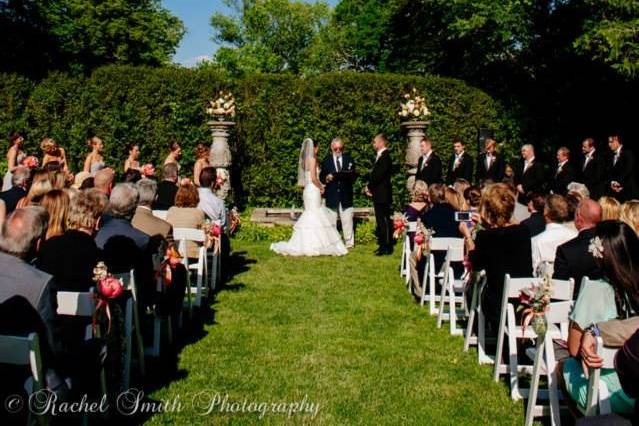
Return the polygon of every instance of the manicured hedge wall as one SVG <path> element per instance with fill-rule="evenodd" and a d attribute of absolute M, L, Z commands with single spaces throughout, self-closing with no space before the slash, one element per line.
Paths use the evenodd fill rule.
<path fill-rule="evenodd" d="M 363 175 L 371 166 L 375 156 L 369 143 L 376 132 L 384 131 L 391 139 L 391 149 L 397 168 L 395 183 L 398 203 L 405 200 L 403 154 L 405 140 L 397 113 L 402 93 L 414 86 L 427 96 L 433 115 L 428 133 L 435 142 L 435 149 L 447 159 L 450 154 L 452 137 L 459 136 L 468 142 L 468 149 L 475 155 L 478 127 L 492 128 L 507 155 L 519 144 L 517 127 L 488 95 L 457 80 L 430 76 L 422 77 L 357 73 L 335 73 L 306 78 L 283 75 L 254 75 L 237 81 L 212 71 L 174 68 L 104 67 L 85 78 L 54 74 L 37 83 L 12 75 L 0 75 L 0 131 L 4 136 L 15 130 L 25 131 L 27 152 L 39 154 L 38 143 L 45 136 L 53 137 L 67 150 L 73 169 L 78 170 L 88 149 L 85 145 L 86 137 L 94 133 L 102 137 L 106 144 L 105 156 L 108 163 L 120 169 L 126 156 L 125 148 L 128 143 L 139 143 L 141 150 L 141 161 L 160 165 L 170 141 L 179 140 L 183 147 L 183 170 L 189 172 L 194 159 L 193 147 L 199 142 L 211 143 L 204 110 L 206 100 L 220 89 L 231 90 L 236 96 L 239 110 L 231 141 L 234 160 L 233 176 L 236 201 L 240 205 L 263 206 L 289 206 L 301 204 L 301 192 L 295 187 L 297 156 L 302 140 L 308 136 L 320 143 L 320 154 L 326 155 L 331 137 L 341 136 Z M 367 201 L 360 193 L 365 179 L 358 179 L 356 205 L 366 205 Z M 1 146 L 6 149 L 7 139 Z"/>

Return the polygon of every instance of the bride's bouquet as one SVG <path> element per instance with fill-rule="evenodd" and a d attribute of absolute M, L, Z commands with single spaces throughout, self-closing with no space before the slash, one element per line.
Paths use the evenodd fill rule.
<path fill-rule="evenodd" d="M 234 117 L 236 109 L 234 97 L 230 92 L 226 93 L 220 91 L 217 99 L 209 101 L 209 106 L 206 110 L 208 115 L 218 119 L 218 120 L 222 120 L 227 117 Z"/>
<path fill-rule="evenodd" d="M 417 94 L 417 90 L 413 88 L 411 93 L 404 94 L 405 102 L 401 104 L 401 108 L 398 115 L 403 119 L 425 119 L 432 114 L 431 113 L 426 104 L 426 98 Z"/>

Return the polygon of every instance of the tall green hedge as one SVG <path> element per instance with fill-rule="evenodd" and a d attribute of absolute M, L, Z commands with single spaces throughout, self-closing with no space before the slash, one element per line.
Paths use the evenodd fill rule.
<path fill-rule="evenodd" d="M 328 142 L 335 136 L 341 136 L 363 175 L 371 167 L 374 157 L 370 142 L 375 133 L 384 131 L 391 139 L 391 151 L 397 167 L 395 182 L 398 204 L 405 198 L 403 154 L 405 139 L 397 113 L 402 93 L 414 87 L 426 95 L 433 114 L 428 133 L 435 143 L 435 149 L 446 159 L 451 153 L 453 136 L 465 139 L 472 154 L 476 154 L 477 131 L 481 127 L 492 128 L 508 155 L 519 142 L 517 126 L 493 99 L 486 94 L 457 80 L 430 76 L 425 77 L 355 73 L 333 73 L 306 78 L 284 75 L 253 75 L 237 81 L 210 70 L 111 66 L 97 69 L 90 77 L 73 77 L 63 74 L 53 74 L 38 83 L 13 75 L 0 75 L 0 131 L 5 135 L 14 130 L 25 131 L 27 152 L 38 154 L 39 141 L 46 136 L 52 137 L 66 148 L 73 169 L 79 169 L 88 150 L 84 140 L 94 133 L 104 138 L 106 162 L 120 169 L 126 157 L 125 146 L 130 143 L 140 144 L 142 161 L 161 165 L 169 141 L 181 141 L 183 148 L 183 170 L 190 171 L 194 158 L 194 147 L 198 142 L 210 143 L 210 135 L 206 125 L 205 104 L 219 89 L 232 90 L 238 102 L 238 112 L 231 142 L 234 159 L 233 178 L 236 201 L 240 205 L 263 206 L 289 206 L 301 204 L 301 192 L 295 187 L 298 150 L 305 136 L 319 142 L 322 157 L 328 152 Z M 361 192 L 365 180 L 360 178 L 356 184 L 356 205 L 366 205 L 367 201 Z"/>

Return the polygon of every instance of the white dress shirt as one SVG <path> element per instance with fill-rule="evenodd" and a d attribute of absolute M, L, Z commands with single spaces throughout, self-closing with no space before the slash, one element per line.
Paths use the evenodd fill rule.
<path fill-rule="evenodd" d="M 567 224 L 547 223 L 544 231 L 531 239 L 533 272 L 536 276 L 542 270 L 544 262 L 554 263 L 557 247 L 562 244 L 574 238 L 578 235 L 578 231 Z"/>
<path fill-rule="evenodd" d="M 377 152 L 376 161 L 379 160 L 379 159 L 384 151 L 388 150 L 386 149 L 388 148 L 384 147 Z"/>
<path fill-rule="evenodd" d="M 199 200 L 198 208 L 204 212 L 208 219 L 212 221 L 219 221 L 224 230 L 226 227 L 226 209 L 223 200 L 218 197 L 208 188 L 198 188 Z"/>

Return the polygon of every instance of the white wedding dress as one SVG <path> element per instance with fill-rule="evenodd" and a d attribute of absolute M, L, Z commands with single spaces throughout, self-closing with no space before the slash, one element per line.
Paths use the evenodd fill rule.
<path fill-rule="evenodd" d="M 321 192 L 311 181 L 310 172 L 306 171 L 305 176 L 305 184 L 303 193 L 304 211 L 295 224 L 293 234 L 290 240 L 271 244 L 270 249 L 281 255 L 292 256 L 313 256 L 328 255 L 339 256 L 347 254 L 347 250 L 329 215 L 328 209 L 322 206 Z"/>

